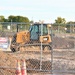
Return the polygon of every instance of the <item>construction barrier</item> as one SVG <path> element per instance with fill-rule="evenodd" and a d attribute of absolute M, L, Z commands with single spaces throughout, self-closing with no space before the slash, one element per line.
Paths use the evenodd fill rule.
<path fill-rule="evenodd" d="M 16 75 L 27 75 L 26 67 L 26 63 L 25 60 L 21 60 L 22 62 L 20 65 L 20 60 L 17 60 L 16 73 Z"/>
<path fill-rule="evenodd" d="M 21 61 L 17 60 L 16 71 L 16 75 L 21 75 L 21 73 L 20 62 Z"/>
<path fill-rule="evenodd" d="M 25 60 L 22 60 L 22 62 L 21 73 L 23 75 L 27 75 L 26 67 L 26 63 Z"/>

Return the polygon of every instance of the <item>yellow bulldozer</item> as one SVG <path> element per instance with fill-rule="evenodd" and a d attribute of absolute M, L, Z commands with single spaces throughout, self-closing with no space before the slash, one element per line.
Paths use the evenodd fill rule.
<path fill-rule="evenodd" d="M 51 42 L 52 44 L 51 34 L 50 36 L 51 32 L 50 34 L 51 29 L 51 25 L 49 24 L 45 24 L 35 23 L 31 25 L 30 26 L 30 27 L 28 31 L 27 30 L 23 31 L 20 31 L 15 34 L 12 39 L 11 43 L 10 48 L 12 52 L 15 52 L 20 50 L 20 47 L 33 46 L 41 46 L 42 43 L 42 49 L 44 50 L 46 46 L 49 48 L 50 51 L 52 49 Z"/>

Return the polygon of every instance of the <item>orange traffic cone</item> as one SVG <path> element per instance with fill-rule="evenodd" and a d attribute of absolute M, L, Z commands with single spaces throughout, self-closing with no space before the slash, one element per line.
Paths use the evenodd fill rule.
<path fill-rule="evenodd" d="M 21 61 L 17 60 L 16 72 L 16 75 L 21 75 L 21 73 L 20 62 Z"/>
<path fill-rule="evenodd" d="M 22 60 L 22 62 L 21 73 L 23 75 L 27 75 L 26 67 L 26 63 L 25 60 Z"/>

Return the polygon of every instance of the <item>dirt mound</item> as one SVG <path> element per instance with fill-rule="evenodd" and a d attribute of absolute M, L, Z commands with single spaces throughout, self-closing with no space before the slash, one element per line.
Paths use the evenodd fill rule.
<path fill-rule="evenodd" d="M 67 49 L 72 48 L 74 47 L 74 41 L 71 40 L 67 38 L 55 37 L 53 37 L 53 43 L 52 41 L 53 45 L 53 48 L 64 49 L 66 49 L 69 48 Z"/>
<path fill-rule="evenodd" d="M 5 52 L 0 51 L 0 66 L 8 66 L 12 67 L 13 66 L 14 67 L 16 62 L 16 58 L 12 57 L 12 55 L 4 53 Z M 12 64 L 13 63 L 15 64 Z"/>
<path fill-rule="evenodd" d="M 24 56 L 26 54 L 20 54 L 20 53 L 17 55 L 14 54 L 16 53 L 8 53 L 0 51 L 0 75 L 6 75 L 4 74 L 9 75 L 15 75 L 16 68 L 17 60 L 17 59 L 21 60 L 23 58 L 19 58 L 19 57 L 23 57 L 24 60 L 25 59 Z M 29 69 L 40 69 L 40 60 L 36 59 L 26 59 L 26 68 Z M 51 65 L 50 61 L 42 61 L 42 70 L 51 70 Z M 30 73 L 33 71 L 29 70 L 26 72 Z"/>
<path fill-rule="evenodd" d="M 0 52 L 0 75 L 5 75 L 3 74 L 11 75 L 11 72 L 13 74 L 15 70 L 12 69 L 16 66 L 16 58 L 12 57 L 12 55 L 7 54 L 1 51 Z"/>

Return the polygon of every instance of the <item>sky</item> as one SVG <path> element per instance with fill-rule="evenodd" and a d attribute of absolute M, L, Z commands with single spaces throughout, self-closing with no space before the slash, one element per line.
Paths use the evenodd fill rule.
<path fill-rule="evenodd" d="M 6 18 L 9 18 L 7 17 L 11 15 L 18 16 L 18 15 L 21 16 L 27 17 L 30 19 L 28 20 L 33 20 L 34 22 L 38 22 L 40 19 L 41 21 L 44 20 L 44 22 L 50 23 L 54 23 L 56 21 L 54 20 L 58 18 L 56 17 L 66 18 L 64 19 L 68 22 L 69 21 L 75 21 L 75 0 L 1 0 L 0 3 L 0 15 L 2 15 Z"/>

